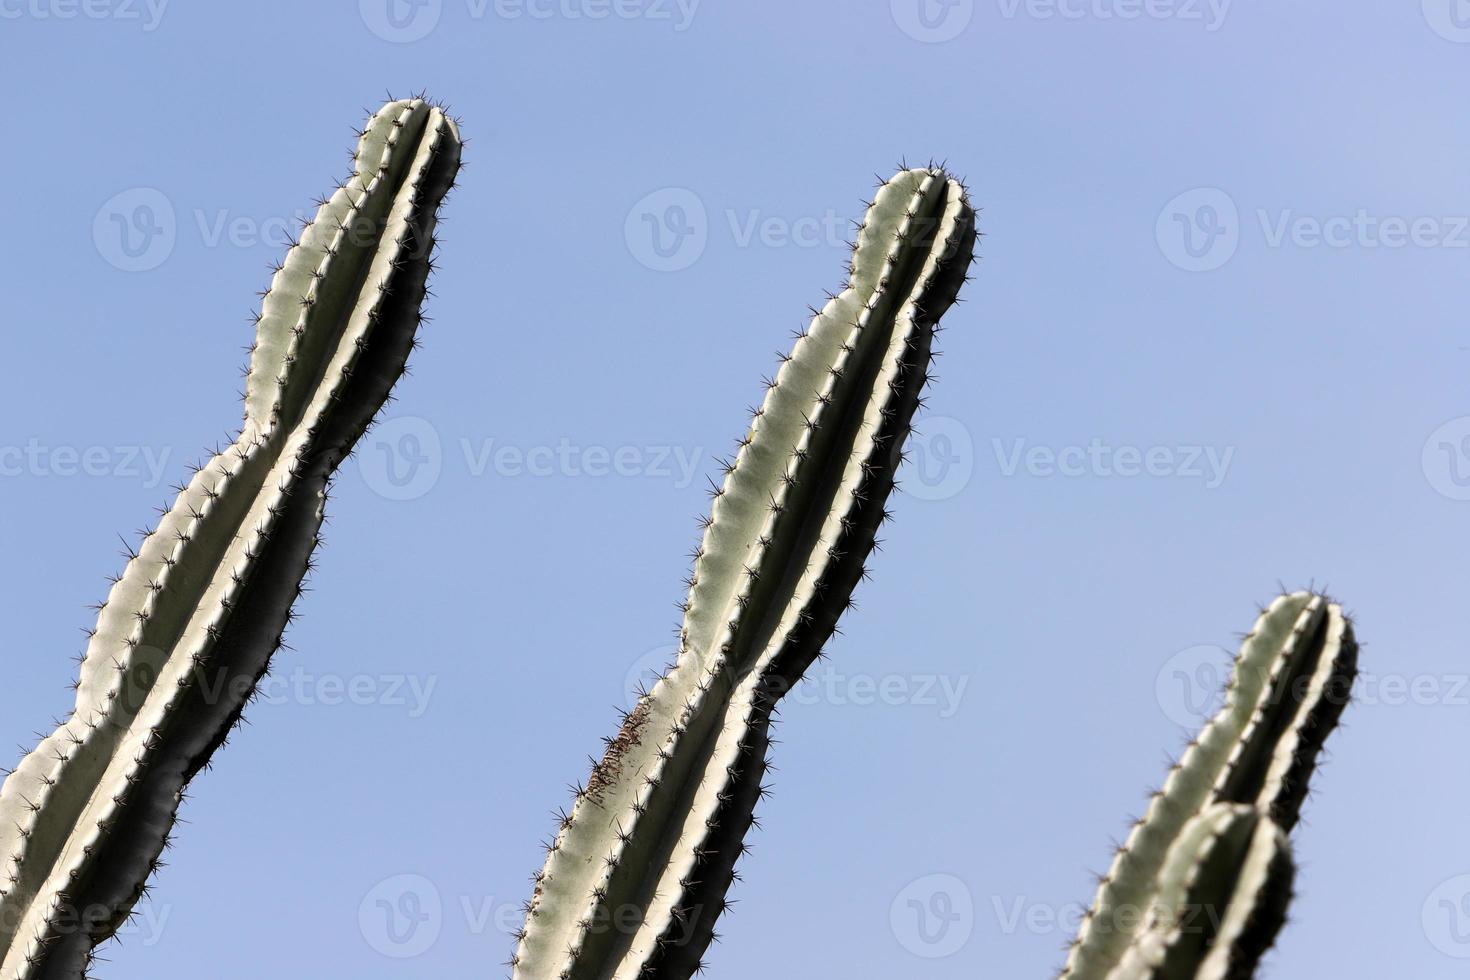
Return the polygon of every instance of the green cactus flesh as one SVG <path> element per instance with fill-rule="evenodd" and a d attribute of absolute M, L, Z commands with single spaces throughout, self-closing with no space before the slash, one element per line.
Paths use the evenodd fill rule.
<path fill-rule="evenodd" d="M 513 964 L 517 980 L 682 980 L 696 971 L 709 944 L 760 796 L 772 709 L 820 653 L 865 571 L 915 411 L 929 379 L 932 333 L 968 275 L 975 242 L 975 216 L 963 187 L 940 169 L 907 169 L 880 187 L 857 237 L 848 287 L 819 311 L 773 379 L 715 499 L 694 564 L 677 661 L 627 716 L 562 825 L 537 884 Z"/>
<path fill-rule="evenodd" d="M 1323 744 L 1344 709 L 1356 672 L 1357 647 L 1351 624 L 1339 606 L 1319 595 L 1301 592 L 1279 597 L 1258 620 L 1239 653 L 1224 706 L 1191 744 L 1119 851 L 1076 940 L 1062 975 L 1065 980 L 1243 980 L 1249 978 L 1284 920 L 1293 872 L 1287 835 L 1295 825 Z"/>
<path fill-rule="evenodd" d="M 6 778 L 0 802 L 0 980 L 73 980 L 84 975 L 95 945 L 113 934 L 139 900 L 169 838 L 183 790 L 231 731 L 279 645 L 315 550 L 331 476 L 386 401 L 416 341 L 439 208 L 459 168 L 460 142 L 456 124 L 436 106 L 414 99 L 390 103 L 372 117 L 360 139 L 354 173 L 320 209 L 278 270 L 261 310 L 247 385 L 245 421 L 237 441 L 200 468 L 115 582 L 88 643 L 72 715 Z"/>

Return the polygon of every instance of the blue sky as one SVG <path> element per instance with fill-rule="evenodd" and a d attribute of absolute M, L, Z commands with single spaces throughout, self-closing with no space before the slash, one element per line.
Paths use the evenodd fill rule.
<path fill-rule="evenodd" d="M 1459 0 L 1382 4 L 1185 0 L 397 0 L 215 4 L 174 0 L 0 0 L 0 76 L 13 94 L 4 265 L 9 282 L 0 406 L 0 612 L 11 627 L 0 701 L 0 744 L 28 743 L 67 708 L 73 656 L 122 547 L 199 455 L 234 426 L 250 310 L 288 231 L 347 168 L 352 130 L 386 97 L 425 89 L 463 117 L 468 166 L 447 210 L 433 324 L 386 423 L 342 474 L 314 590 L 250 726 L 196 784 L 180 840 L 139 923 L 99 972 L 116 980 L 498 976 L 553 818 L 642 671 L 667 655 L 704 488 L 806 310 L 842 279 L 847 221 L 898 162 L 944 159 L 969 181 L 985 235 L 978 278 L 946 321 L 939 380 L 884 552 L 829 660 L 783 711 L 775 786 L 710 977 L 1048 977 L 1118 839 L 1207 707 L 1234 639 L 1281 586 L 1326 585 L 1357 615 L 1364 677 L 1297 834 L 1300 895 L 1267 977 L 1462 977 L 1470 951 L 1464 533 L 1470 516 L 1469 129 L 1464 121 L 1470 7 Z"/>

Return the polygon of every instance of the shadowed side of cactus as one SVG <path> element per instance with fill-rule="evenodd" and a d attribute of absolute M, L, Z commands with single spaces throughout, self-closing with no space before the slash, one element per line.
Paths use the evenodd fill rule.
<path fill-rule="evenodd" d="M 183 790 L 231 732 L 278 647 L 313 557 L 332 475 L 388 398 L 417 339 L 439 208 L 460 167 L 458 125 L 437 107 L 413 98 L 384 105 L 361 133 L 354 172 L 321 207 L 276 273 L 259 315 L 246 392 L 244 424 L 235 443 L 201 467 L 130 561 L 105 602 L 83 658 L 74 713 L 6 778 L 0 799 L 0 980 L 77 980 L 88 970 L 95 945 L 113 935 L 140 899 L 170 837 Z"/>
<path fill-rule="evenodd" d="M 1338 605 L 1319 595 L 1303 592 L 1280 597 L 1263 612 L 1240 650 L 1224 706 L 1193 741 L 1117 855 L 1074 944 L 1062 977 L 1070 980 L 1248 980 L 1284 922 L 1291 894 L 1293 865 L 1287 836 L 1295 825 L 1320 753 L 1348 700 L 1356 674 L 1357 648 L 1352 626 Z"/>
<path fill-rule="evenodd" d="M 679 654 L 671 668 L 628 714 L 561 827 L 536 886 L 513 965 L 517 980 L 685 980 L 701 966 L 761 795 L 771 712 L 823 649 L 863 575 L 914 417 L 928 383 L 933 333 L 968 276 L 975 244 L 975 215 L 963 186 L 939 168 L 907 169 L 880 187 L 857 237 L 848 286 L 817 314 L 773 379 L 716 496 L 692 573 Z"/>

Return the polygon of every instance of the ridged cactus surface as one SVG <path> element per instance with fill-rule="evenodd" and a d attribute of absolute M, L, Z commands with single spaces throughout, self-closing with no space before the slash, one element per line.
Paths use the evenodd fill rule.
<path fill-rule="evenodd" d="M 975 216 L 963 187 L 939 168 L 907 169 L 880 187 L 857 237 L 848 286 L 817 314 L 773 379 L 718 490 L 695 558 L 677 661 L 625 718 L 561 827 L 536 888 L 513 963 L 518 980 L 682 980 L 695 973 L 710 942 L 763 787 L 771 712 L 823 649 L 866 569 L 914 415 L 928 381 L 933 333 L 969 273 L 975 241 Z"/>
<path fill-rule="evenodd" d="M 331 475 L 387 400 L 416 341 L 439 208 L 459 169 L 460 143 L 456 122 L 422 99 L 391 102 L 372 117 L 361 136 L 354 174 L 325 202 L 277 271 L 260 313 L 247 386 L 244 425 L 235 443 L 200 468 L 115 582 L 86 648 L 73 714 L 7 777 L 0 798 L 0 980 L 74 980 L 85 975 L 94 945 L 113 935 L 143 893 L 170 836 L 183 790 L 232 730 L 279 645 L 316 547 Z"/>
<path fill-rule="evenodd" d="M 1339 720 L 1356 675 L 1357 647 L 1352 627 L 1338 605 L 1317 594 L 1301 592 L 1280 597 L 1263 613 L 1241 647 L 1224 705 L 1189 747 L 1119 851 L 1076 940 L 1062 976 L 1070 980 L 1248 980 L 1284 921 L 1294 872 L 1287 835 L 1295 825 L 1324 741 Z"/>

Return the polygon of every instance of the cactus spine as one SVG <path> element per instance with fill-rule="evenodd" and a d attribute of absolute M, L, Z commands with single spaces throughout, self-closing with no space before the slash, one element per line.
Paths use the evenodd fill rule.
<path fill-rule="evenodd" d="M 880 187 L 857 237 L 847 288 L 817 313 L 774 379 L 715 495 L 692 573 L 679 654 L 670 669 L 627 715 L 562 825 L 537 884 L 513 964 L 517 980 L 683 980 L 697 970 L 713 935 L 762 787 L 772 710 L 819 654 L 847 607 L 874 543 L 914 414 L 928 383 L 932 338 L 940 318 L 955 300 L 973 259 L 975 216 L 963 187 L 940 168 L 907 169 Z"/>
<path fill-rule="evenodd" d="M 1339 606 L 1319 595 L 1303 592 L 1280 597 L 1261 615 L 1241 648 L 1225 703 L 1184 754 L 1117 855 L 1076 940 L 1062 976 L 1066 980 L 1242 980 L 1250 977 L 1284 921 L 1294 872 L 1287 835 L 1296 824 L 1319 753 L 1344 708 L 1356 673 L 1357 647 L 1352 627 Z"/>
<path fill-rule="evenodd" d="M 130 914 L 167 844 L 184 788 L 227 738 L 278 647 L 311 562 L 332 474 L 385 403 L 416 341 L 439 208 L 460 167 L 458 126 L 436 106 L 414 99 L 390 103 L 372 117 L 360 137 L 354 174 L 322 206 L 276 273 L 259 315 L 245 398 L 245 420 L 236 442 L 199 469 L 111 589 L 83 658 L 74 714 L 8 775 L 0 798 L 0 980 L 73 980 L 85 975 L 95 945 L 110 937 Z"/>

